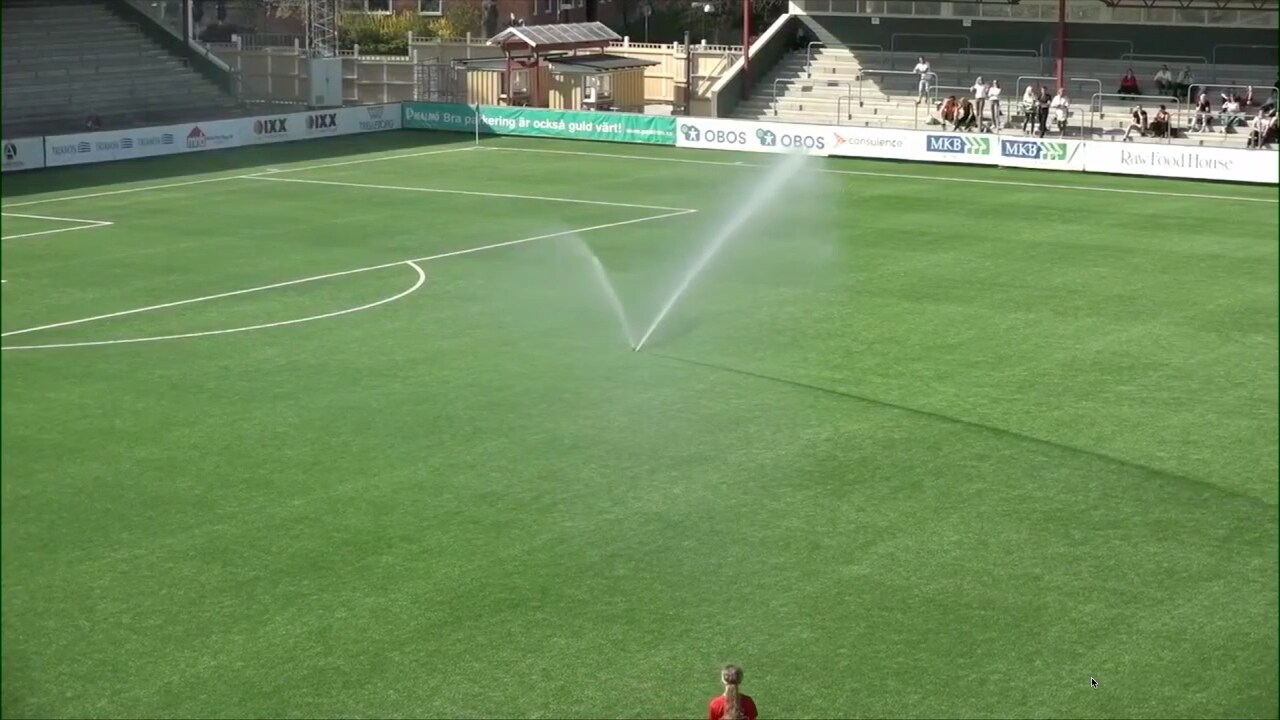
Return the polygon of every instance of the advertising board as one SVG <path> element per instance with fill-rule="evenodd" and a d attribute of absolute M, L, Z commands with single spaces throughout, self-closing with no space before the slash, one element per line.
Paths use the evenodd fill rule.
<path fill-rule="evenodd" d="M 0 171 L 9 172 L 41 168 L 45 166 L 44 157 L 44 137 L 36 137 L 32 138 L 3 139 L 3 159 L 0 165 Z"/>
<path fill-rule="evenodd" d="M 801 152 L 812 156 L 827 156 L 834 143 L 834 128 L 825 126 L 771 123 L 705 118 L 679 118 L 675 146 L 687 148 L 773 153 Z"/>
<path fill-rule="evenodd" d="M 676 119 L 672 117 L 609 112 L 564 111 L 534 108 L 478 106 L 447 103 L 403 103 L 403 127 L 410 129 L 425 129 L 458 132 L 475 132 L 478 117 L 480 134 L 507 135 L 665 145 L 675 144 Z"/>

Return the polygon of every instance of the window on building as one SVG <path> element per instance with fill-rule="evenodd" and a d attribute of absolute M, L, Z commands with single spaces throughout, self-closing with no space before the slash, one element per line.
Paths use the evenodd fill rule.
<path fill-rule="evenodd" d="M 443 0 L 418 0 L 419 13 L 423 15 L 441 15 L 443 11 Z"/>
<path fill-rule="evenodd" d="M 595 87 L 599 98 L 610 98 L 612 94 L 612 75 L 602 74 L 600 75 L 587 75 L 585 85 L 587 87 Z"/>
<path fill-rule="evenodd" d="M 517 96 L 530 94 L 530 71 L 526 69 L 512 70 L 511 82 L 512 94 Z"/>
<path fill-rule="evenodd" d="M 551 15 L 555 14 L 555 0 L 543 0 L 543 6 L 542 12 L 547 15 Z"/>
<path fill-rule="evenodd" d="M 392 0 L 364 0 L 364 8 L 366 12 L 381 13 L 390 13 L 392 10 Z"/>

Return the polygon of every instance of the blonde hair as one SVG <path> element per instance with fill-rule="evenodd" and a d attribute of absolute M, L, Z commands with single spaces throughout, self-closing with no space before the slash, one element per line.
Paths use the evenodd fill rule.
<path fill-rule="evenodd" d="M 742 683 L 743 673 L 741 668 L 735 665 L 727 665 L 722 670 L 721 677 L 725 687 L 724 696 L 725 700 L 724 709 L 720 720 L 746 720 L 746 716 L 741 707 L 741 695 L 738 686 Z"/>

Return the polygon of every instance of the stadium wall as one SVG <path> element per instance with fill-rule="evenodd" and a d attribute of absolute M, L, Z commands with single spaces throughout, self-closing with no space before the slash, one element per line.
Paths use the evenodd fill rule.
<path fill-rule="evenodd" d="M 695 149 L 769 153 L 803 152 L 815 156 L 899 160 L 1192 179 L 1276 185 L 1280 182 L 1280 155 L 1272 151 L 1166 144 L 1031 138 L 1020 136 L 771 123 L 710 118 L 697 118 L 430 103 L 405 103 L 275 115 L 117 131 L 3 140 L 4 172 L 121 160 L 397 129 L 408 129 L 645 144 Z"/>

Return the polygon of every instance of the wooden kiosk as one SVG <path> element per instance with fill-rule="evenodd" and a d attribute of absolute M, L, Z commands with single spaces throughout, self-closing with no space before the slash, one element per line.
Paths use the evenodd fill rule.
<path fill-rule="evenodd" d="M 600 22 L 539 26 L 511 26 L 490 39 L 487 43 L 502 50 L 503 58 L 456 61 L 457 66 L 465 70 L 468 103 L 538 107 L 568 110 L 614 110 L 642 112 L 644 105 L 644 72 L 647 67 L 659 63 L 604 52 L 608 45 L 622 38 Z"/>

